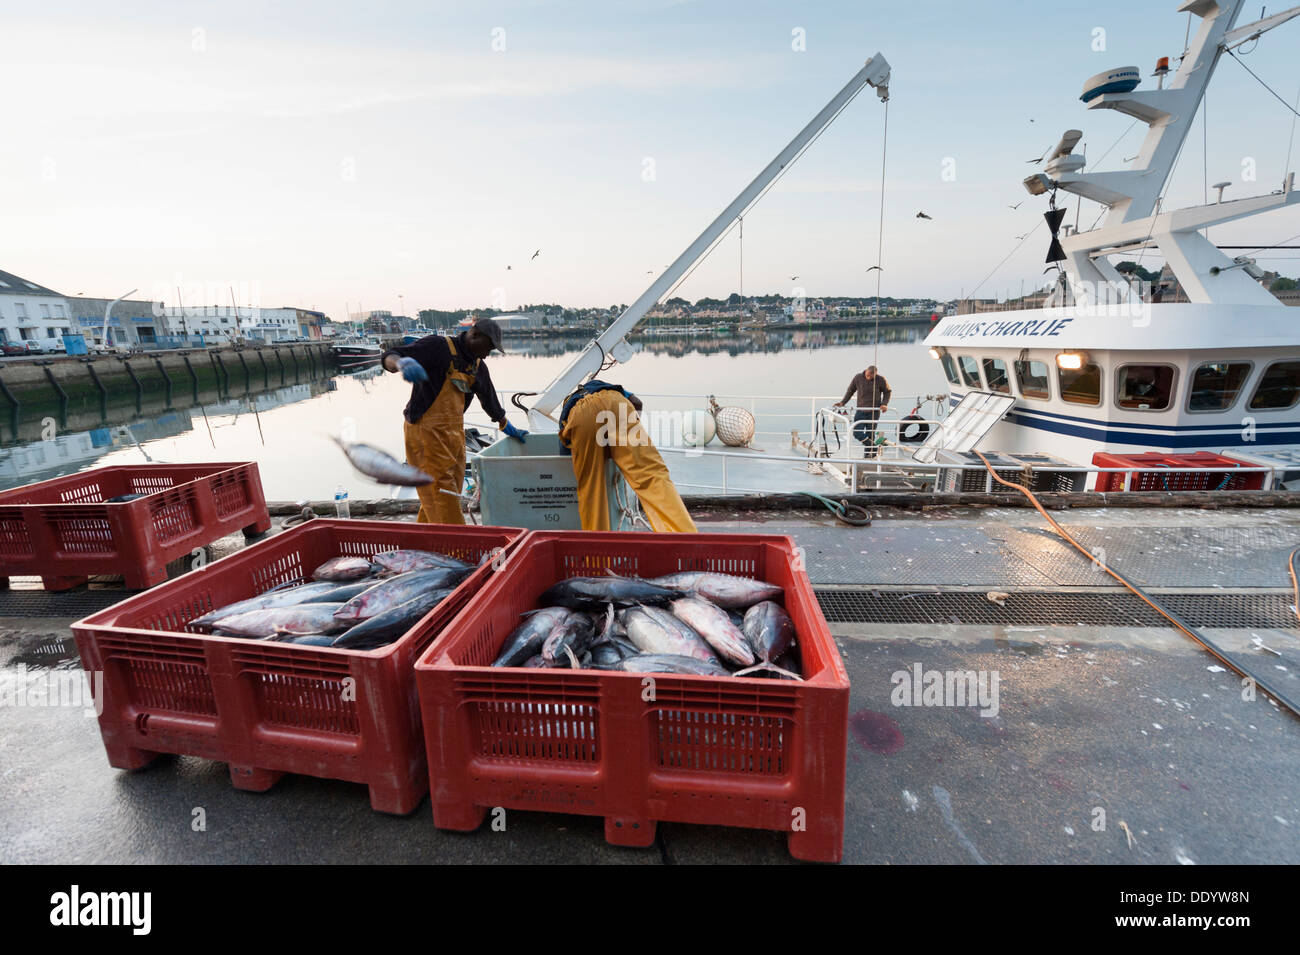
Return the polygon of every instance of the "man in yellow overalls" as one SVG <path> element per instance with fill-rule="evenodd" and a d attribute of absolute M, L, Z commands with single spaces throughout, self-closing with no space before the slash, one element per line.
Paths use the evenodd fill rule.
<path fill-rule="evenodd" d="M 671 479 L 667 468 L 639 421 L 642 401 L 619 386 L 592 379 L 577 389 L 565 400 L 559 421 L 561 445 L 573 458 L 581 523 L 584 530 L 610 530 L 609 505 L 605 477 L 607 460 L 612 460 L 622 473 L 628 485 L 636 494 L 651 526 L 658 532 L 696 532 L 696 527 Z"/>
<path fill-rule="evenodd" d="M 434 483 L 417 488 L 421 504 L 416 521 L 422 523 L 464 524 L 459 498 L 464 482 L 466 455 L 464 431 L 464 414 L 475 395 L 486 413 L 509 436 L 522 442 L 527 432 L 510 425 L 496 395 L 484 360 L 494 348 L 502 352 L 500 326 L 490 318 L 479 318 L 456 337 L 429 335 L 409 345 L 393 347 L 385 352 L 381 361 L 386 371 L 400 373 L 412 384 L 411 397 L 404 411 L 404 431 L 407 462 L 434 477 Z"/>

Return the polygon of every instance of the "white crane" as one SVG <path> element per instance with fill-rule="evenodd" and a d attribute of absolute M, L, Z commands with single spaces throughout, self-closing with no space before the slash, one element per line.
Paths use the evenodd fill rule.
<path fill-rule="evenodd" d="M 625 338 L 654 306 L 695 263 L 799 153 L 806 147 L 866 85 L 876 89 L 881 101 L 887 101 L 890 66 L 883 56 L 877 52 L 843 88 L 645 291 L 642 295 L 581 352 L 576 360 L 545 389 L 529 413 L 530 427 L 537 431 L 552 432 L 557 430 L 555 414 L 567 396 L 586 378 L 599 370 L 607 356 L 619 362 L 626 362 L 634 353 Z"/>

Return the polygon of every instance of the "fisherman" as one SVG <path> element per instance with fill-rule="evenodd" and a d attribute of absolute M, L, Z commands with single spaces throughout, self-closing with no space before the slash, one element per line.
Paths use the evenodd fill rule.
<path fill-rule="evenodd" d="M 606 482 L 606 459 L 612 459 L 635 494 L 655 532 L 696 532 L 696 527 L 671 479 L 667 468 L 638 419 L 643 401 L 620 386 L 593 379 L 577 389 L 565 399 L 559 420 L 561 445 L 565 453 L 572 455 L 576 477 L 580 518 L 584 530 L 610 530 L 609 506 Z"/>
<path fill-rule="evenodd" d="M 853 436 L 864 444 L 864 457 L 874 457 L 877 453 L 875 442 L 876 426 L 880 414 L 887 410 L 891 394 L 890 388 L 885 378 L 877 374 L 877 366 L 871 365 L 853 377 L 840 403 L 841 407 L 849 407 L 849 398 L 856 393 L 856 407 L 852 429 Z"/>
<path fill-rule="evenodd" d="M 463 489 L 466 461 L 464 413 L 476 395 L 484 411 L 509 437 L 523 442 L 527 433 L 509 423 L 494 389 L 485 360 L 494 348 L 503 353 L 500 327 L 492 318 L 480 317 L 455 337 L 432 334 L 407 345 L 396 346 L 385 351 L 381 362 L 387 372 L 398 372 L 412 384 L 411 397 L 404 411 L 404 433 L 407 462 L 435 478 L 433 483 L 417 488 L 420 501 L 417 523 L 464 524 L 459 497 Z"/>

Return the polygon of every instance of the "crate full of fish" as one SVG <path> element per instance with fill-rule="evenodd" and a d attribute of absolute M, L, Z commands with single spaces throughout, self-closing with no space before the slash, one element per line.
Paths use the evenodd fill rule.
<path fill-rule="evenodd" d="M 446 637 L 428 650 L 415 666 L 429 758 L 432 811 L 439 829 L 473 830 L 496 808 L 602 815 L 608 842 L 645 847 L 653 842 L 657 823 L 668 821 L 785 831 L 791 855 L 806 860 L 837 861 L 842 853 L 849 681 L 791 538 L 765 535 L 531 532 L 449 625 Z"/>
<path fill-rule="evenodd" d="M 424 525 L 375 521 L 313 520 L 79 621 L 72 627 L 85 671 L 103 673 L 100 728 L 110 764 L 123 770 L 143 767 L 165 752 L 228 762 L 233 783 L 241 789 L 266 790 L 285 772 L 366 783 L 374 809 L 397 814 L 410 813 L 426 793 L 428 780 L 413 664 L 522 536 L 523 530 L 472 526 Z"/>

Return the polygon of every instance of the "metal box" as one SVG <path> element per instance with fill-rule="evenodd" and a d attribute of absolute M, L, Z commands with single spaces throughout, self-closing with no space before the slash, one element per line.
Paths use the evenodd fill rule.
<path fill-rule="evenodd" d="M 1012 454 L 991 452 L 985 454 L 998 476 L 1005 480 L 1037 492 L 1074 492 L 1083 490 L 1086 473 L 1055 470 L 1049 466 L 1070 467 L 1069 462 L 1043 454 Z M 1003 486 L 994 481 L 975 453 L 940 450 L 935 453 L 935 463 L 953 465 L 977 465 L 977 469 L 952 467 L 940 468 L 936 474 L 935 492 L 985 492 L 1006 490 Z M 1034 470 L 1030 472 L 1025 469 L 1032 466 Z"/>
<path fill-rule="evenodd" d="M 479 489 L 482 520 L 487 525 L 519 527 L 535 530 L 582 530 L 576 491 L 576 478 L 571 457 L 561 452 L 558 433 L 529 433 L 525 444 L 503 437 L 471 459 L 475 480 Z M 634 530 L 632 517 L 624 514 L 620 501 L 628 506 L 629 514 L 640 515 L 639 502 L 612 461 L 606 461 L 606 480 L 611 530 Z"/>

